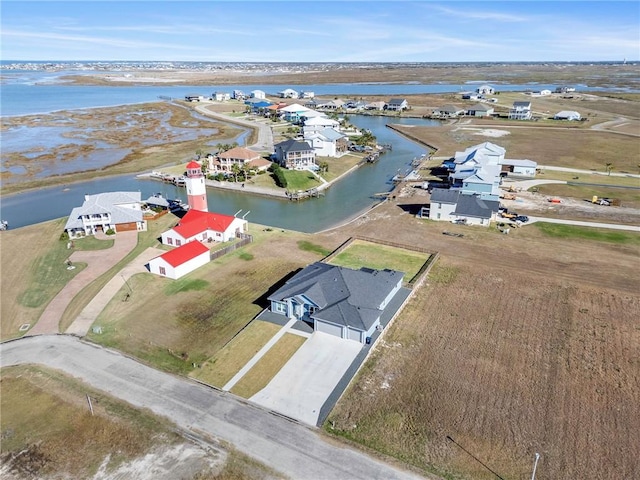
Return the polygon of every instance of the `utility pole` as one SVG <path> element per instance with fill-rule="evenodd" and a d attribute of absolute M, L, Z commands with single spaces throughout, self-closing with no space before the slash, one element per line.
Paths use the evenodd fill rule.
<path fill-rule="evenodd" d="M 540 458 L 540 454 L 536 452 L 535 455 L 533 470 L 531 480 L 535 480 L 535 478 L 536 470 L 539 458 Z"/>

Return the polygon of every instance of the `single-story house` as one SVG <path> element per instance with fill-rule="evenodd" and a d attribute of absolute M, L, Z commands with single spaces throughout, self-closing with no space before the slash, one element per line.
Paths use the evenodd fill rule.
<path fill-rule="evenodd" d="M 305 141 L 300 141 L 293 139 L 289 139 L 274 145 L 276 159 L 280 166 L 289 169 L 299 170 L 314 169 L 318 167 L 315 162 L 316 154 L 314 148 Z"/>
<path fill-rule="evenodd" d="M 456 117 L 465 113 L 464 108 L 456 106 L 457 105 L 448 104 L 434 110 L 432 115 L 447 118 Z"/>
<path fill-rule="evenodd" d="M 568 93 L 575 92 L 575 87 L 567 86 L 559 86 L 555 88 L 555 93 L 561 93 L 563 94 Z"/>
<path fill-rule="evenodd" d="M 478 100 L 481 96 L 476 93 L 472 92 L 464 92 L 461 94 L 461 98 L 464 100 Z"/>
<path fill-rule="evenodd" d="M 318 104 L 318 108 L 322 109 L 331 110 L 338 110 L 342 108 L 345 104 L 346 103 L 342 100 L 338 99 L 335 99 L 328 102 Z"/>
<path fill-rule="evenodd" d="M 161 234 L 161 241 L 163 245 L 180 246 L 196 240 L 208 242 L 214 241 L 221 242 L 225 242 L 230 240 L 242 233 L 246 232 L 248 222 L 243 219 L 227 215 L 190 209 L 175 227 L 174 227 Z"/>
<path fill-rule="evenodd" d="M 513 174 L 514 176 L 531 177 L 535 177 L 537 169 L 537 162 L 531 160 L 525 159 L 504 159 L 501 164 L 501 168 L 502 172 L 507 172 L 507 174 Z"/>
<path fill-rule="evenodd" d="M 185 95 L 185 100 L 189 102 L 197 102 L 202 101 L 206 98 L 203 95 L 199 94 L 191 93 L 193 94 L 189 94 Z"/>
<path fill-rule="evenodd" d="M 528 120 L 532 118 L 531 105 L 531 101 L 515 101 L 509 111 L 508 119 L 523 120 Z"/>
<path fill-rule="evenodd" d="M 242 168 L 245 167 L 257 170 L 266 170 L 270 166 L 270 162 L 263 159 L 259 153 L 244 147 L 235 147 L 227 151 L 222 152 L 214 156 L 208 157 L 209 167 L 210 172 L 233 172 L 233 165 L 237 165 Z"/>
<path fill-rule="evenodd" d="M 405 110 L 409 108 L 409 105 L 406 99 L 398 98 L 392 98 L 386 105 L 386 110 L 393 111 L 401 111 Z"/>
<path fill-rule="evenodd" d="M 547 96 L 551 95 L 552 92 L 551 91 L 547 89 L 542 89 L 544 90 L 535 91 L 531 92 L 531 95 L 534 96 Z"/>
<path fill-rule="evenodd" d="M 176 280 L 204 265 L 210 262 L 210 252 L 208 247 L 198 241 L 193 241 L 188 243 L 184 244 L 150 260 L 147 266 L 150 272 L 158 275 L 167 277 Z"/>
<path fill-rule="evenodd" d="M 554 115 L 554 120 L 559 120 L 578 121 L 582 118 L 579 112 L 575 111 L 560 111 Z"/>
<path fill-rule="evenodd" d="M 365 268 L 358 270 L 316 262 L 304 268 L 296 274 L 268 298 L 271 312 L 290 318 L 294 318 L 313 326 L 314 331 L 322 332 L 364 344 L 381 325 L 380 319 L 385 309 L 402 287 L 404 273 L 393 270 L 377 270 Z"/>
<path fill-rule="evenodd" d="M 375 110 L 380 111 L 384 110 L 386 106 L 386 102 L 382 101 L 377 101 L 375 102 L 371 102 L 365 105 L 364 109 L 367 110 Z"/>
<path fill-rule="evenodd" d="M 164 198 L 161 194 L 155 194 L 151 196 L 144 202 L 147 206 L 160 208 L 164 210 L 169 209 L 170 205 L 168 200 Z"/>
<path fill-rule="evenodd" d="M 141 196 L 141 192 L 108 192 L 92 195 L 86 195 L 82 206 L 73 208 L 65 225 L 65 230 L 71 239 L 110 230 L 117 232 L 128 231 L 146 231 L 147 225 L 143 217 Z"/>
<path fill-rule="evenodd" d="M 300 91 L 297 98 L 304 99 L 312 99 L 315 97 L 315 93 L 312 91 Z"/>
<path fill-rule="evenodd" d="M 494 114 L 494 108 L 488 105 L 484 104 L 477 104 L 467 109 L 467 115 L 477 117 L 486 117 L 490 116 Z"/>

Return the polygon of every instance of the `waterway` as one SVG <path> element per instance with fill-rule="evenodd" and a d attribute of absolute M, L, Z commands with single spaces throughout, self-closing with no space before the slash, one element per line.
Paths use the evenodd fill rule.
<path fill-rule="evenodd" d="M 356 127 L 370 129 L 381 144 L 393 144 L 393 150 L 382 155 L 377 163 L 364 165 L 331 186 L 322 197 L 297 202 L 208 188 L 208 210 L 231 215 L 238 213 L 252 223 L 312 233 L 337 225 L 369 209 L 379 201 L 372 195 L 389 191 L 393 188 L 392 177 L 398 173 L 405 173 L 411 169 L 411 160 L 427 152 L 424 147 L 401 136 L 385 126 L 389 122 L 405 124 L 438 125 L 436 121 L 413 118 L 396 118 L 350 115 L 350 120 Z M 155 193 L 160 193 L 166 198 L 176 198 L 186 201 L 186 190 L 182 188 L 152 180 L 139 179 L 134 175 L 125 175 L 35 190 L 4 197 L 0 200 L 2 219 L 8 221 L 11 229 L 67 216 L 73 207 L 81 205 L 85 194 L 93 194 L 108 191 L 140 191 L 143 200 Z"/>

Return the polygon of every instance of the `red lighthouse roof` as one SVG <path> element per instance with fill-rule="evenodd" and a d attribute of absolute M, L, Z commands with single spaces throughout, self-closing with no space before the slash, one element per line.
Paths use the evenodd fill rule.
<path fill-rule="evenodd" d="M 195 161 L 191 161 L 186 165 L 186 169 L 201 169 L 201 165 Z"/>

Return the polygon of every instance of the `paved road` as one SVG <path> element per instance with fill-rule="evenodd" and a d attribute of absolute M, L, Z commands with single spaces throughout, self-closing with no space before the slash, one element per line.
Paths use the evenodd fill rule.
<path fill-rule="evenodd" d="M 137 407 L 148 408 L 155 413 L 169 418 L 180 427 L 213 436 L 233 444 L 237 449 L 294 479 L 332 480 L 347 479 L 385 480 L 400 479 L 419 479 L 418 475 L 398 469 L 350 448 L 327 442 L 315 431 L 239 400 L 235 397 L 206 387 L 191 381 L 154 370 L 116 352 L 83 342 L 74 337 L 63 335 L 32 336 L 0 344 L 1 367 L 19 364 L 34 363 L 61 370 Z"/>
<path fill-rule="evenodd" d="M 552 218 L 529 216 L 529 221 L 527 224 L 533 223 L 538 221 L 551 223 L 571 225 L 600 228 L 629 231 L 636 232 L 640 232 L 640 226 L 620 224 L 615 224 L 570 220 L 566 219 Z"/>

